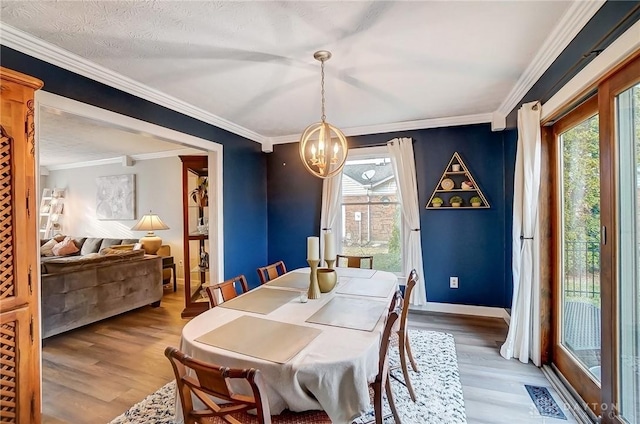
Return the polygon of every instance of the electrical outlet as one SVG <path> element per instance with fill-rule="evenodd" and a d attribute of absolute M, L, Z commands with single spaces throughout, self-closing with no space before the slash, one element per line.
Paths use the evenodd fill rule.
<path fill-rule="evenodd" d="M 451 277 L 450 278 L 450 288 L 455 289 L 457 290 L 459 281 L 457 276 L 453 276 Z"/>

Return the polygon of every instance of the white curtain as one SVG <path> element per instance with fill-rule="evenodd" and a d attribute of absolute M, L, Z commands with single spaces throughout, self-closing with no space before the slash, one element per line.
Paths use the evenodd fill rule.
<path fill-rule="evenodd" d="M 513 248 L 512 258 L 513 296 L 510 323 L 507 338 L 500 350 L 501 355 L 507 359 L 514 357 L 526 364 L 530 358 L 536 366 L 541 366 L 540 337 L 540 300 L 538 221 L 538 208 L 540 181 L 541 153 L 541 139 L 540 120 L 541 106 L 537 101 L 523 105 L 518 112 L 518 140 L 514 181 L 513 226 L 512 238 Z"/>
<path fill-rule="evenodd" d="M 333 236 L 334 246 L 336 246 L 336 250 L 339 254 L 340 238 L 341 229 L 340 226 L 341 192 L 342 172 L 333 177 L 323 180 L 320 231 L 320 254 L 321 260 L 324 260 L 324 234 L 330 231 Z"/>
<path fill-rule="evenodd" d="M 420 225 L 416 171 L 412 139 L 408 138 L 390 140 L 387 144 L 397 182 L 398 194 L 402 212 L 403 236 L 403 250 L 404 254 L 403 271 L 405 276 L 415 268 L 422 282 L 416 285 L 410 299 L 411 305 L 426 305 L 426 288 L 421 244 Z"/>

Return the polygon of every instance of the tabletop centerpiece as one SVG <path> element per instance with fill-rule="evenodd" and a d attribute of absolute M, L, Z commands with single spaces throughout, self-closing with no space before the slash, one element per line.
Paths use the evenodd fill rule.
<path fill-rule="evenodd" d="M 320 296 L 320 291 L 318 283 L 317 274 L 317 269 L 320 262 L 319 255 L 319 237 L 312 236 L 307 238 L 307 261 L 310 267 L 310 282 L 308 290 L 308 299 L 318 299 Z"/>
<path fill-rule="evenodd" d="M 327 264 L 327 268 L 317 268 L 317 276 L 320 293 L 328 293 L 337 285 L 337 274 L 334 269 L 334 265 L 336 261 L 335 247 L 333 234 L 327 231 L 324 235 L 324 260 Z"/>
<path fill-rule="evenodd" d="M 333 269 L 336 260 L 336 256 L 334 240 L 333 234 L 330 232 L 324 233 L 324 259 L 329 269 Z"/>

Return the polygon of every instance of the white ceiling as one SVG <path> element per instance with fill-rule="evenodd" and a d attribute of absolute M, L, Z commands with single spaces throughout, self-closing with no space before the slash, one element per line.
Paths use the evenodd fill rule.
<path fill-rule="evenodd" d="M 40 113 L 39 142 L 39 153 L 40 165 L 52 170 L 64 165 L 87 166 L 91 162 L 109 160 L 121 161 L 123 156 L 130 156 L 141 159 L 163 156 L 175 156 L 179 152 L 183 153 L 184 146 L 166 141 L 146 135 L 136 133 L 99 121 L 67 113 L 62 113 L 45 107 Z"/>
<path fill-rule="evenodd" d="M 341 128 L 359 128 L 354 132 L 367 133 L 367 129 L 415 121 L 457 117 L 460 123 L 482 121 L 501 108 L 512 108 L 516 103 L 508 104 L 516 88 L 526 89 L 537 80 L 522 82 L 548 49 L 559 54 L 568 41 L 559 36 L 573 37 L 589 18 L 571 19 L 579 6 L 570 1 L 356 1 L 352 2 L 266 1 L 230 2 L 194 1 L 2 1 L 0 21 L 192 106 L 272 142 L 297 140 L 303 129 L 320 117 L 320 65 L 312 58 L 315 50 L 328 49 L 334 54 L 326 66 L 327 121 Z M 538 77 L 555 57 L 550 57 L 538 71 Z M 560 38 L 565 44 L 553 46 Z"/>

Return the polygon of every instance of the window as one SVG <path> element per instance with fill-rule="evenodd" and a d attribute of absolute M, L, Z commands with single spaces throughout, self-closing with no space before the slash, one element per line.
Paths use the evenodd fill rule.
<path fill-rule="evenodd" d="M 398 273 L 402 272 L 402 256 L 401 211 L 397 196 L 396 181 L 388 151 L 384 146 L 380 148 L 367 148 L 351 150 L 344 167 L 342 181 L 341 220 L 342 224 L 340 250 L 343 255 L 373 255 L 375 269 Z"/>

